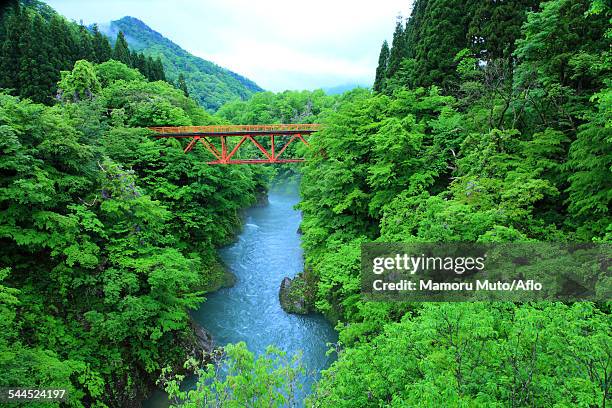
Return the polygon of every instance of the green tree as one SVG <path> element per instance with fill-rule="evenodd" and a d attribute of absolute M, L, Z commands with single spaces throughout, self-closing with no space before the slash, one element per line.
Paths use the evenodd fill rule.
<path fill-rule="evenodd" d="M 2 50 L 2 57 L 0 60 L 0 82 L 1 86 L 19 92 L 20 88 L 20 83 L 15 71 L 19 71 L 22 55 L 20 44 L 26 33 L 27 25 L 27 13 L 26 15 L 17 1 L 13 8 L 3 14 L 3 26 L 2 28 L 5 33 L 3 36 Z"/>
<path fill-rule="evenodd" d="M 147 78 L 148 80 L 153 81 L 157 79 L 154 76 L 155 74 L 153 70 L 153 60 L 151 56 L 147 56 L 145 59 L 145 63 L 144 68 L 145 66 L 145 72 L 143 73 Z"/>
<path fill-rule="evenodd" d="M 93 37 L 92 42 L 93 51 L 95 56 L 95 62 L 100 63 L 107 61 L 111 59 L 112 53 L 112 49 L 109 42 L 107 37 L 102 34 L 99 30 L 97 24 L 94 24 L 92 28 Z"/>
<path fill-rule="evenodd" d="M 74 69 L 70 72 L 66 71 L 62 71 L 62 78 L 58 85 L 58 87 L 61 99 L 75 102 L 84 99 L 90 99 L 101 90 L 100 84 L 96 75 L 96 71 L 91 63 L 85 60 L 80 60 L 75 63 Z"/>
<path fill-rule="evenodd" d="M 384 82 L 386 77 L 386 73 L 388 68 L 389 56 L 389 47 L 387 41 L 385 40 L 382 45 L 381 50 L 379 55 L 378 66 L 377 65 L 375 80 L 373 86 L 373 90 L 376 92 L 380 92 L 384 87 Z"/>
<path fill-rule="evenodd" d="M 387 64 L 386 77 L 389 78 L 393 77 L 400 67 L 402 61 L 406 56 L 406 46 L 404 36 L 404 25 L 402 21 L 402 17 L 398 15 L 392 41 L 392 45 L 390 50 Z"/>
<path fill-rule="evenodd" d="M 51 53 L 50 44 L 45 40 L 49 34 L 47 25 L 39 14 L 30 15 L 26 13 L 23 17 L 26 28 L 25 35 L 21 36 L 19 46 L 21 52 L 17 77 L 20 85 L 19 90 L 20 95 L 26 97 L 30 98 L 34 101 L 49 104 L 52 100 L 53 83 L 57 81 L 57 73 L 54 69 L 50 54 Z"/>
<path fill-rule="evenodd" d="M 0 94 L 0 207 L 4 209 L 0 222 L 0 355 L 1 385 L 69 387 L 72 406 L 127 406 L 135 395 L 144 394 L 164 364 L 175 365 L 193 336 L 187 311 L 202 302 L 202 289 L 218 287 L 223 277 L 213 247 L 227 243 L 240 226 L 239 210 L 255 201 L 255 192 L 263 190 L 264 177 L 259 169 L 221 169 L 206 165 L 205 152 L 197 149 L 187 158 L 178 143 L 160 143 L 150 137 L 148 130 L 129 128 L 133 125 L 212 123 L 216 120 L 183 93 L 163 81 L 147 82 L 141 74 L 117 61 L 109 61 L 94 68 L 89 61 L 80 61 L 60 80 L 61 102 L 52 108 Z"/>
<path fill-rule="evenodd" d="M 492 3 L 485 0 L 475 2 L 471 7 L 470 18 L 467 36 L 468 44 L 466 44 L 479 59 L 485 61 L 491 61 L 495 59 L 504 59 L 512 63 L 516 39 L 521 38 L 521 26 L 525 21 L 528 13 L 537 10 L 540 0 L 516 0 Z"/>
<path fill-rule="evenodd" d="M 427 8 L 428 2 L 426 1 L 416 0 L 413 6 L 411 14 L 407 20 L 404 32 L 405 38 L 406 54 L 407 58 L 416 59 L 416 46 L 420 37 L 420 33 Z"/>
<path fill-rule="evenodd" d="M 180 73 L 178 78 L 177 85 L 178 88 L 183 92 L 186 97 L 189 97 L 189 93 L 187 87 L 187 83 L 186 85 L 185 79 L 182 73 Z"/>
<path fill-rule="evenodd" d="M 589 121 L 580 127 L 576 139 L 571 145 L 567 166 L 571 173 L 569 177 L 569 210 L 579 225 L 579 238 L 589 240 L 595 237 L 601 239 L 605 238 L 609 239 L 612 233 L 610 229 L 612 218 L 610 214 L 610 208 L 612 201 L 612 130 L 611 122 L 612 112 L 612 88 L 608 86 L 592 98 L 597 102 L 597 110 L 588 116 Z"/>
<path fill-rule="evenodd" d="M 145 57 L 143 53 L 134 53 L 134 55 L 132 59 L 134 67 L 135 68 L 141 72 L 142 74 L 146 76 L 147 69 L 146 65 L 146 61 Z"/>
<path fill-rule="evenodd" d="M 145 78 L 141 73 L 134 69 L 128 67 L 124 64 L 114 60 L 110 60 L 103 63 L 95 65 L 95 69 L 96 75 L 99 80 L 101 85 L 105 88 L 107 87 L 116 81 L 122 80 L 126 82 L 130 82 L 135 81 L 140 82 L 144 82 Z"/>
<path fill-rule="evenodd" d="M 216 407 L 225 408 L 243 406 L 254 406 L 277 407 L 294 406 L 297 402 L 296 393 L 300 388 L 300 378 L 305 375 L 305 371 L 301 364 L 300 355 L 289 358 L 286 353 L 272 346 L 267 349 L 265 355 L 256 358 L 246 347 L 245 342 L 224 345 L 223 354 L 217 364 L 209 364 L 204 368 L 198 368 L 194 361 L 185 362 L 186 367 L 197 368 L 198 381 L 195 389 L 186 392 L 180 390 L 179 386 L 184 376 L 177 376 L 172 379 L 161 380 L 170 399 L 175 401 L 177 407 L 192 408 Z M 168 374 L 167 369 L 164 376 Z"/>
<path fill-rule="evenodd" d="M 556 302 L 532 305 L 460 303 L 440 304 L 424 304 L 411 318 L 407 316 L 399 322 L 385 325 L 384 331 L 367 342 L 360 342 L 345 350 L 329 370 L 325 371 L 314 395 L 310 397 L 307 406 L 318 407 L 334 406 L 343 407 L 461 406 L 484 407 L 495 405 L 510 406 L 541 406 L 553 403 L 568 405 L 605 406 L 608 391 L 605 379 L 611 356 L 607 346 L 610 341 L 610 319 L 591 304 L 578 302 L 570 307 Z"/>
<path fill-rule="evenodd" d="M 446 90 L 452 90 L 457 86 L 455 69 L 454 56 L 465 47 L 466 41 L 468 22 L 471 10 L 466 8 L 464 2 L 455 0 L 436 0 L 428 2 L 419 33 L 418 42 L 413 45 L 415 49 L 417 74 L 416 85 L 421 86 L 428 86 L 433 84 Z"/>
<path fill-rule="evenodd" d="M 117 35 L 113 51 L 113 59 L 124 63 L 129 66 L 131 66 L 131 56 L 130 51 L 128 47 L 127 41 L 125 39 L 123 32 L 119 31 Z"/>
<path fill-rule="evenodd" d="M 65 19 L 58 15 L 53 15 L 49 22 L 49 32 L 50 38 L 53 38 L 53 48 L 50 56 L 52 61 L 54 70 L 56 74 L 63 70 L 70 70 L 74 64 L 74 61 L 72 53 L 72 34 L 69 26 Z"/>
<path fill-rule="evenodd" d="M 153 63 L 151 67 L 151 72 L 153 79 L 151 80 L 160 80 L 165 81 L 166 79 L 163 65 L 160 57 L 158 56 L 157 58 L 153 60 Z"/>
<path fill-rule="evenodd" d="M 603 87 L 604 81 L 611 73 L 606 48 L 609 44 L 609 39 L 605 36 L 611 14 L 609 8 L 598 14 L 587 15 L 591 5 L 590 1 L 555 0 L 543 3 L 539 12 L 530 14 L 523 28 L 524 38 L 518 39 L 515 54 L 519 60 L 516 72 L 517 85 L 529 90 L 528 99 L 529 103 L 525 109 L 530 116 L 529 121 L 541 129 L 553 125 L 559 129 L 571 133 L 574 137 L 584 115 L 593 110 L 589 98 Z"/>
<path fill-rule="evenodd" d="M 92 62 L 96 62 L 96 56 L 92 36 L 89 32 L 86 27 L 80 25 L 78 33 L 78 59 L 84 59 Z"/>

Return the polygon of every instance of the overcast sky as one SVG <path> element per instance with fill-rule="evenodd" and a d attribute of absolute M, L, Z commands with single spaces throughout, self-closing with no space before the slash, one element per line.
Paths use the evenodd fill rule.
<path fill-rule="evenodd" d="M 265 89 L 276 91 L 288 89 L 313 89 L 354 83 L 369 87 L 373 80 L 382 41 L 391 39 L 397 14 L 408 16 L 411 8 L 412 0 L 304 0 L 300 1 L 282 0 L 114 0 L 94 1 L 72 0 L 45 0 L 49 5 L 68 18 L 85 24 L 104 23 L 129 15 L 140 19 L 152 28 L 193 54 L 230 69 L 249 78 Z"/>

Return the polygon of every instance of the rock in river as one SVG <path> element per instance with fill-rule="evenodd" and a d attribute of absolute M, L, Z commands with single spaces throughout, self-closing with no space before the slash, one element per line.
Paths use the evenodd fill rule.
<path fill-rule="evenodd" d="M 293 279 L 286 277 L 281 282 L 279 293 L 279 298 L 281 306 L 286 313 L 306 314 L 311 311 L 307 287 L 307 285 L 301 274 L 299 274 Z"/>

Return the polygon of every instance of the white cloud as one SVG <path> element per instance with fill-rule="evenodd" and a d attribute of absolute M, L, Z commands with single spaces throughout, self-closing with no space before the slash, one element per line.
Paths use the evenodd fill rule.
<path fill-rule="evenodd" d="M 270 90 L 297 89 L 310 89 L 335 85 L 352 81 L 367 84 L 372 72 L 366 57 L 357 60 L 339 56 L 335 57 L 319 53 L 307 52 L 282 44 L 269 42 L 265 43 L 254 39 L 247 39 L 231 44 L 227 49 L 213 54 L 197 51 L 196 53 L 231 69 L 244 72 L 251 78 L 260 78 L 260 86 Z"/>
<path fill-rule="evenodd" d="M 171 2 L 160 0 L 108 0 L 104 2 L 86 2 L 75 0 L 47 0 L 49 4 L 67 17 L 88 23 L 108 21 L 130 15 L 140 19 L 193 54 L 210 60 L 252 79 L 264 88 L 276 91 L 287 89 L 311 89 L 349 83 L 370 84 L 374 76 L 380 45 L 384 39 L 390 40 L 397 14 L 409 15 L 412 0 L 384 0 L 374 1 L 324 0 L 293 1 L 285 0 L 230 0 L 208 1 L 186 0 Z"/>

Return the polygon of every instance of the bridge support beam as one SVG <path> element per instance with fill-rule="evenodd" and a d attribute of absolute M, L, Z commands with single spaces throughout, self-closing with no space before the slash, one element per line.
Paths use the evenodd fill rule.
<path fill-rule="evenodd" d="M 285 151 L 296 139 L 308 146 L 310 146 L 301 134 L 292 135 L 287 142 L 281 145 L 277 136 L 284 136 L 274 134 L 263 136 L 268 138 L 270 149 L 267 148 L 252 135 L 248 134 L 241 137 L 240 141 L 230 150 L 228 148 L 227 136 L 219 136 L 220 150 L 216 147 L 208 137 L 200 136 L 194 136 L 183 151 L 186 153 L 192 150 L 198 139 L 215 158 L 215 160 L 207 162 L 209 164 L 255 164 L 278 163 L 292 163 L 305 161 L 300 158 L 293 158 L 281 159 L 280 157 Z M 251 141 L 254 146 L 263 154 L 264 159 L 232 159 L 247 140 Z"/>

